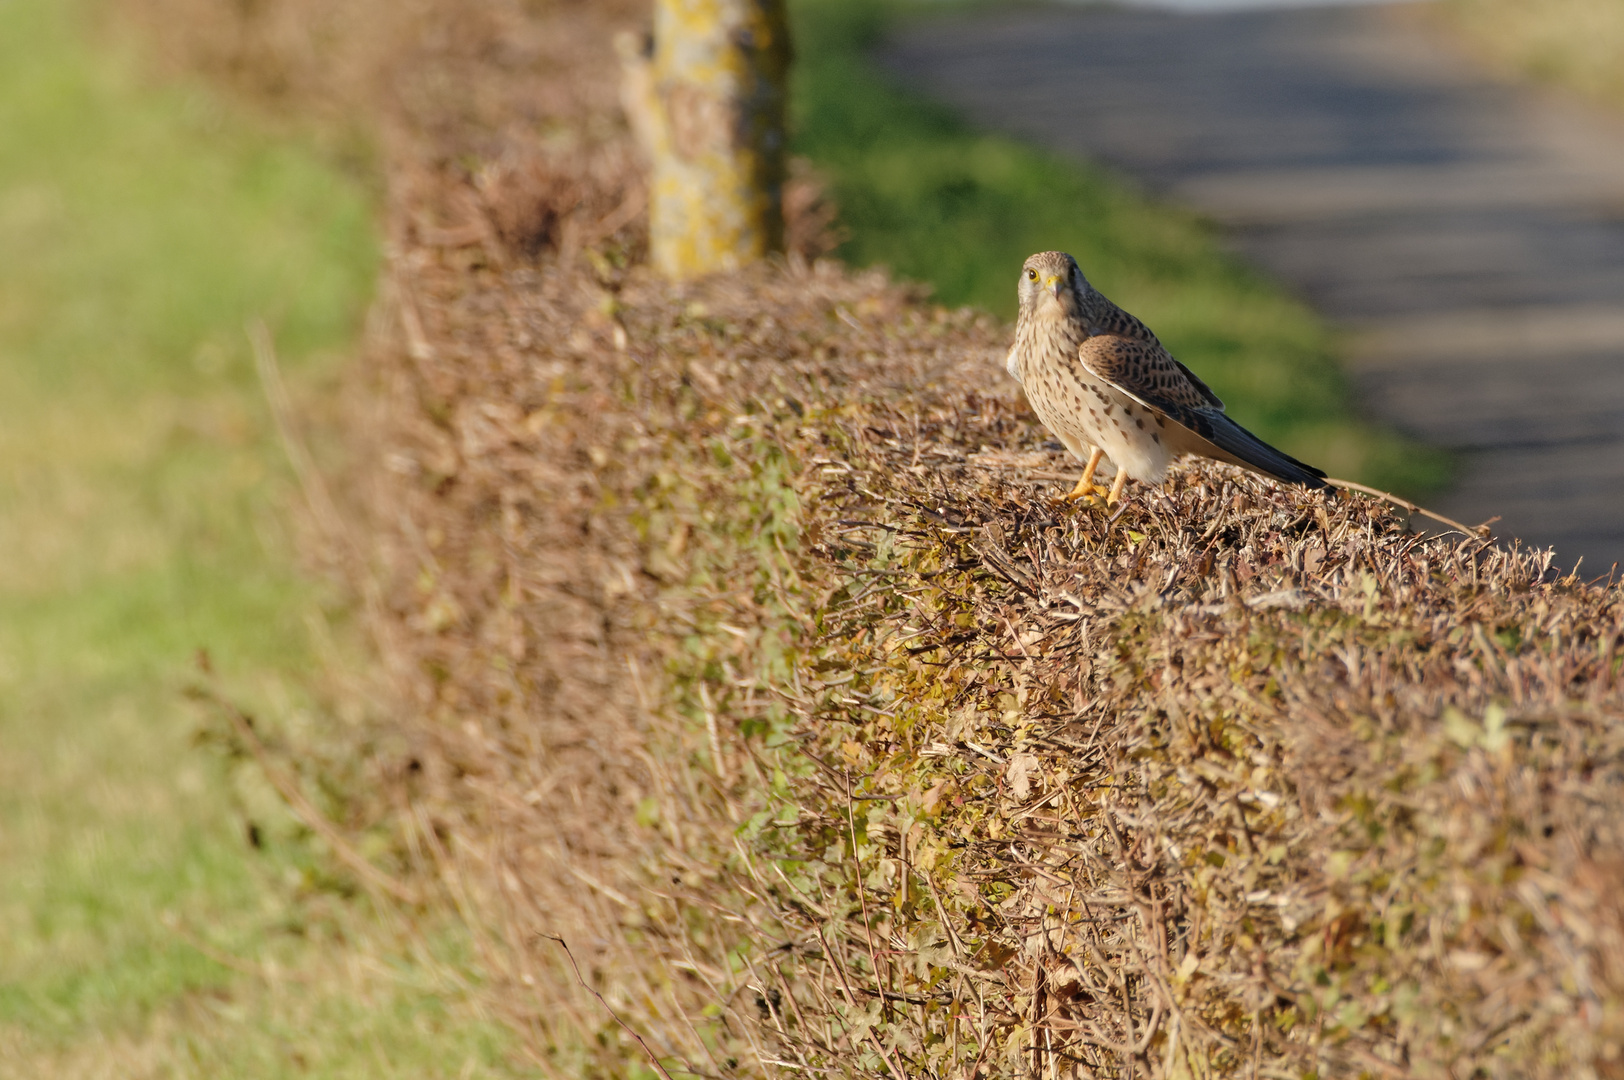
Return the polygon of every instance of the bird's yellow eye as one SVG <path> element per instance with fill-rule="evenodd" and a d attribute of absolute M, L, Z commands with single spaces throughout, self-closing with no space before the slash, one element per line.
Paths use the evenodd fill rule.
<path fill-rule="evenodd" d="M 1036 281 L 1037 279 L 1037 274 L 1035 269 L 1029 268 L 1026 272 L 1027 280 Z"/>

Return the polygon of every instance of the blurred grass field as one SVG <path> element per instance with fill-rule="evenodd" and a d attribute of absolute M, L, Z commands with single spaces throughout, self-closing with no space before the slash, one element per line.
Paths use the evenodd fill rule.
<path fill-rule="evenodd" d="M 243 323 L 263 315 L 304 398 L 320 400 L 357 333 L 376 269 L 377 245 L 366 187 L 197 87 L 152 88 L 87 4 L 18 0 L 0 9 L 0 657 L 0 1076 L 476 1076 L 501 1067 L 499 1029 L 457 1013 L 446 973 L 459 969 L 454 938 L 442 959 L 409 959 L 401 936 L 331 888 L 320 850 L 251 771 L 194 742 L 206 718 L 181 695 L 206 647 L 227 691 L 285 728 L 335 723 L 313 693 L 325 665 L 345 664 L 312 628 L 344 618 L 333 597 L 297 570 L 287 507 L 293 491 L 254 374 Z"/>
<path fill-rule="evenodd" d="M 1315 314 L 1223 251 L 1215 233 L 1192 215 L 1150 201 L 1105 171 L 972 128 L 956 114 L 892 83 L 866 56 L 891 20 L 942 8 L 942 4 L 879 4 L 864 0 L 800 0 L 792 5 L 798 62 L 792 96 L 796 149 L 812 160 L 838 203 L 847 238 L 838 254 L 855 265 L 884 264 L 903 276 L 932 284 L 937 300 L 950 305 L 973 304 L 1013 320 L 1016 273 L 1027 254 L 1052 248 L 1072 252 L 1094 285 L 1141 318 L 1224 398 L 1232 415 L 1267 439 L 1337 475 L 1416 495 L 1441 487 L 1449 475 L 1449 457 L 1361 421 L 1352 413 L 1349 388 L 1338 367 L 1334 337 Z"/>
<path fill-rule="evenodd" d="M 1618 0 L 1445 0 L 1436 13 L 1480 54 L 1514 73 L 1573 90 L 1614 108 L 1624 108 L 1624 4 Z"/>

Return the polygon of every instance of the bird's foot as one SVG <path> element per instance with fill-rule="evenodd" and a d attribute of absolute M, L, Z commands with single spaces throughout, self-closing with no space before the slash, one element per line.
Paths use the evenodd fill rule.
<path fill-rule="evenodd" d="M 1090 484 L 1086 485 L 1079 484 L 1063 497 L 1064 501 L 1089 505 L 1104 505 L 1104 500 L 1108 493 L 1108 489 L 1103 485 Z"/>

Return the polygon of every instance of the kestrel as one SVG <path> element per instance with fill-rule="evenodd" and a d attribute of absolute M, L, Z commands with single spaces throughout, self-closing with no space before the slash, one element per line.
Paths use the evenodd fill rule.
<path fill-rule="evenodd" d="M 1081 479 L 1067 497 L 1074 500 L 1093 493 L 1092 479 L 1103 456 L 1117 467 L 1107 503 L 1117 503 L 1127 479 L 1160 483 L 1173 460 L 1190 453 L 1237 465 L 1269 477 L 1314 488 L 1325 488 L 1324 473 L 1271 447 L 1226 416 L 1222 401 L 1191 371 L 1171 356 L 1150 330 L 1092 287 L 1069 254 L 1044 251 L 1025 260 L 1019 283 L 1020 313 L 1007 364 L 1041 421 L 1085 466 Z"/>

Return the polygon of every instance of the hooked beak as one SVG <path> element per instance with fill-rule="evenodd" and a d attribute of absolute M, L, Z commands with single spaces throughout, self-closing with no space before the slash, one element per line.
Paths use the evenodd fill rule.
<path fill-rule="evenodd" d="M 1059 275 L 1051 275 L 1045 279 L 1045 285 L 1055 299 L 1060 299 L 1064 286 L 1064 279 Z"/>

